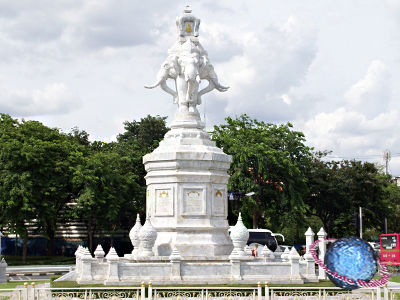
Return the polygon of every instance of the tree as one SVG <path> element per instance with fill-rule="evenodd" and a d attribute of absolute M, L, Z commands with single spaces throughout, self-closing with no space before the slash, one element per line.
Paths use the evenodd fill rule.
<path fill-rule="evenodd" d="M 377 232 L 380 234 L 384 233 L 385 217 L 387 220 L 387 233 L 400 232 L 400 185 L 389 183 L 384 188 L 384 201 L 388 208 L 387 214 L 379 220 L 381 224 L 377 228 Z M 391 178 L 387 175 L 387 181 L 389 182 Z"/>
<path fill-rule="evenodd" d="M 36 231 L 42 231 L 48 240 L 47 255 L 52 255 L 53 242 L 56 228 L 56 222 L 59 218 L 60 212 L 66 203 L 73 198 L 71 182 L 70 159 L 71 152 L 76 151 L 75 144 L 67 136 L 60 133 L 58 129 L 52 129 L 36 121 L 25 121 L 19 122 L 8 115 L 0 114 L 0 203 L 2 210 L 1 220 L 8 224 L 9 228 L 24 238 L 22 261 L 26 261 L 27 253 L 28 228 L 26 223 L 36 219 Z"/>
<path fill-rule="evenodd" d="M 166 121 L 167 117 L 162 117 L 158 116 L 154 117 L 149 115 L 147 117 L 143 118 L 139 121 L 134 120 L 131 122 L 126 121 L 124 124 L 125 132 L 117 136 L 117 140 L 121 151 L 125 155 L 129 157 L 132 162 L 132 169 L 130 171 L 138 175 L 138 179 L 139 189 L 136 193 L 132 203 L 131 204 L 135 207 L 131 208 L 142 215 L 142 219 L 145 219 L 146 195 L 146 189 L 147 187 L 145 179 L 146 173 L 143 163 L 143 156 L 151 152 L 158 147 L 160 141 L 162 141 L 165 135 L 170 130 L 166 125 Z"/>
<path fill-rule="evenodd" d="M 314 157 L 307 175 L 309 188 L 310 192 L 305 200 L 308 206 L 307 210 L 308 214 L 316 216 L 321 220 L 326 231 L 329 237 L 340 237 L 346 235 L 358 235 L 357 229 L 351 226 L 353 214 L 358 214 L 360 206 L 363 208 L 363 228 L 373 227 L 378 226 L 379 222 L 387 212 L 387 206 L 383 200 L 383 189 L 388 182 L 381 176 L 378 168 L 373 164 L 368 162 L 352 161 L 345 160 L 339 161 L 324 161 L 323 158 L 329 152 L 317 152 Z"/>
<path fill-rule="evenodd" d="M 244 192 L 255 192 L 254 196 L 241 198 L 241 209 L 250 213 L 252 217 L 253 229 L 266 225 L 259 221 L 263 213 L 268 214 L 277 224 L 282 213 L 293 210 L 304 212 L 303 196 L 308 193 L 307 182 L 304 172 L 311 158 L 310 149 L 304 145 L 305 139 L 303 133 L 294 131 L 291 124 L 279 125 L 261 122 L 250 118 L 245 114 L 236 119 L 226 118 L 227 124 L 215 126 L 212 135 L 218 147 L 222 147 L 224 152 L 232 156 L 232 162 L 229 172 L 231 176 L 228 185 L 228 189 Z"/>
<path fill-rule="evenodd" d="M 75 157 L 76 165 L 73 170 L 74 170 L 73 182 L 78 195 L 77 200 L 77 204 L 74 209 L 74 216 L 79 219 L 83 220 L 87 226 L 89 251 L 93 252 L 93 238 L 96 230 L 102 230 L 108 231 L 109 226 L 115 230 L 120 217 L 127 209 L 131 200 L 138 189 L 137 181 L 138 177 L 135 173 L 131 172 L 132 166 L 132 162 L 128 156 L 122 156 L 117 143 L 103 143 L 102 147 L 98 143 L 94 143 L 95 150 L 86 155 L 79 154 Z"/>
<path fill-rule="evenodd" d="M 130 143 L 134 142 L 143 150 L 145 154 L 152 152 L 156 148 L 158 147 L 159 142 L 163 139 L 165 134 L 170 130 L 166 125 L 166 121 L 167 117 L 162 117 L 158 116 L 154 117 L 148 115 L 139 122 L 135 120 L 132 122 L 125 121 L 124 126 L 125 132 L 116 136 L 119 143 L 125 142 Z"/>

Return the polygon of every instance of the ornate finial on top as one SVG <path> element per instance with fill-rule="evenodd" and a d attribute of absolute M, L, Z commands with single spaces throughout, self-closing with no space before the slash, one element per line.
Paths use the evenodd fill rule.
<path fill-rule="evenodd" d="M 176 23 L 178 34 L 178 40 L 180 40 L 184 41 L 189 38 L 197 41 L 197 37 L 199 36 L 199 32 L 200 20 L 192 14 L 191 13 L 192 11 L 188 5 L 187 4 L 181 16 L 176 18 Z"/>
<path fill-rule="evenodd" d="M 184 10 L 184 13 L 191 13 L 192 11 L 187 3 L 186 6 Z"/>

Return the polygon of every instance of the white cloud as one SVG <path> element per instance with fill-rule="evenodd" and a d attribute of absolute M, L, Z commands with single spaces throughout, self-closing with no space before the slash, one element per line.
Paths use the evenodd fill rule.
<path fill-rule="evenodd" d="M 376 60 L 371 63 L 365 76 L 365 77 L 352 86 L 345 94 L 346 104 L 349 108 L 362 112 L 365 116 L 370 117 L 376 116 L 378 114 L 387 110 L 389 101 L 390 101 L 391 91 L 389 80 L 390 75 L 386 66 L 383 62 Z"/>
<path fill-rule="evenodd" d="M 78 95 L 70 90 L 64 83 L 55 83 L 57 84 L 46 85 L 42 91 L 37 89 L 29 92 L 25 90 L 8 90 L 4 88 L 0 89 L 0 111 L 18 117 L 37 115 L 56 115 L 67 114 L 82 107 L 81 101 Z"/>
<path fill-rule="evenodd" d="M 321 150 L 333 150 L 338 156 L 371 155 L 379 154 L 386 148 L 395 152 L 400 146 L 396 133 L 399 120 L 400 100 L 400 51 L 400 6 L 398 0 L 374 1 L 301 1 L 224 0 L 218 1 L 200 0 L 190 5 L 194 15 L 201 19 L 199 40 L 206 50 L 222 85 L 231 87 L 226 93 L 213 91 L 203 96 L 204 104 L 198 108 L 202 115 L 206 111 L 208 129 L 223 122 L 224 117 L 246 113 L 253 118 L 274 123 L 293 122 L 295 130 L 304 131 L 309 144 Z M 0 111 L 9 113 L 14 117 L 29 117 L 66 131 L 75 126 L 90 133 L 92 139 L 110 141 L 123 130 L 122 121 L 138 120 L 148 114 L 167 116 L 170 123 L 176 110 L 170 96 L 159 89 L 147 90 L 142 86 L 154 83 L 159 68 L 176 39 L 175 17 L 181 15 L 186 2 L 156 1 L 68 0 L 22 0 L 18 1 L 0 1 Z"/>

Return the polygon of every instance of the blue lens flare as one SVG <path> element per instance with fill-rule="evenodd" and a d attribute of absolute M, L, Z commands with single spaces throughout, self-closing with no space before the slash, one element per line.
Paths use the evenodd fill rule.
<path fill-rule="evenodd" d="M 378 270 L 376 255 L 372 247 L 367 242 L 360 238 L 352 236 L 354 237 L 344 237 L 339 239 L 330 246 L 326 252 L 324 260 L 325 264 L 331 271 L 351 279 L 355 282 L 361 280 L 366 282 L 370 281 Z M 355 285 L 351 285 L 344 282 L 327 273 L 328 277 L 336 286 L 347 289 L 354 289 L 359 288 Z"/>

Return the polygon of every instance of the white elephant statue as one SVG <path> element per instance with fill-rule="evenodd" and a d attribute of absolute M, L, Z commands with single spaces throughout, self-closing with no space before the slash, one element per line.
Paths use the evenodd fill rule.
<path fill-rule="evenodd" d="M 179 66 L 177 62 L 178 58 L 177 56 L 171 55 L 161 64 L 161 67 L 157 75 L 157 82 L 150 86 L 145 86 L 145 88 L 152 89 L 160 85 L 161 88 L 166 92 L 172 95 L 174 100 L 174 104 L 178 104 L 178 93 L 173 90 L 167 86 L 166 82 L 167 78 L 176 79 L 179 73 Z"/>
<path fill-rule="evenodd" d="M 171 53 L 162 65 L 157 77 L 157 82 L 151 86 L 144 86 L 147 88 L 154 88 L 160 85 L 163 90 L 174 97 L 174 104 L 178 104 L 178 111 L 185 111 L 198 113 L 196 106 L 202 103 L 201 96 L 213 90 L 214 88 L 221 92 L 227 91 L 230 87 L 225 87 L 219 84 L 218 79 L 213 67 L 209 61 L 207 53 L 197 41 L 196 45 L 190 38 L 185 43 L 179 44 L 175 44 L 170 51 Z M 168 78 L 175 79 L 176 92 L 167 86 L 166 81 Z M 208 86 L 199 92 L 199 84 L 203 78 L 209 81 Z"/>

